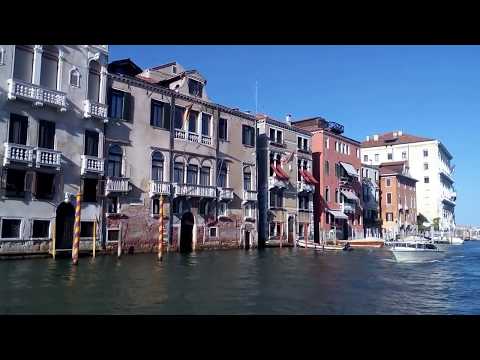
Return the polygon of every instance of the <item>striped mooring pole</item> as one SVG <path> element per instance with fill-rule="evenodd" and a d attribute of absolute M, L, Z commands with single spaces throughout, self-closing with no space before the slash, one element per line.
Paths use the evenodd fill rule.
<path fill-rule="evenodd" d="M 74 265 L 78 264 L 79 247 L 80 235 L 80 229 L 81 207 L 81 193 L 77 193 L 76 198 L 75 218 L 74 227 L 74 235 L 72 251 L 72 260 Z"/>
<path fill-rule="evenodd" d="M 163 196 L 160 196 L 159 207 L 160 207 L 159 212 L 159 229 L 158 250 L 158 260 L 162 262 L 163 252 L 163 239 L 164 227 L 163 218 L 164 214 L 163 209 Z"/>

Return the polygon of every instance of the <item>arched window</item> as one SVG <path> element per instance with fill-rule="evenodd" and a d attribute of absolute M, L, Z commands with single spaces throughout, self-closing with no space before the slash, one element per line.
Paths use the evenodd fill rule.
<path fill-rule="evenodd" d="M 15 45 L 14 69 L 13 74 L 14 79 L 21 80 L 30 83 L 32 82 L 33 66 L 34 49 L 33 45 Z"/>
<path fill-rule="evenodd" d="M 113 145 L 109 147 L 108 157 L 107 172 L 107 176 L 112 177 L 121 177 L 122 161 L 122 154 L 123 156 L 122 149 L 117 145 Z"/>
<path fill-rule="evenodd" d="M 58 63 L 59 57 L 59 51 L 55 46 L 51 45 L 44 45 L 43 48 L 41 65 L 40 80 L 40 85 L 43 87 L 54 90 L 57 90 Z"/>
<path fill-rule="evenodd" d="M 99 102 L 100 82 L 100 65 L 97 61 L 93 60 L 94 61 L 91 61 L 89 65 L 88 86 L 88 99 L 94 102 Z"/>
<path fill-rule="evenodd" d="M 244 166 L 243 174 L 243 178 L 244 190 L 251 190 L 252 188 L 252 177 L 251 170 L 249 166 L 245 167 Z"/>
<path fill-rule="evenodd" d="M 80 87 L 80 73 L 77 68 L 73 68 L 70 72 L 70 85 L 74 87 Z"/>
<path fill-rule="evenodd" d="M 152 155 L 152 180 L 157 181 L 163 181 L 164 160 L 163 155 L 160 151 L 155 151 Z"/>

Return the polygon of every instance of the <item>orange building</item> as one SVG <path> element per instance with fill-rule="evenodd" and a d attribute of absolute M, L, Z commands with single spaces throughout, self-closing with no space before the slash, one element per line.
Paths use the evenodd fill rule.
<path fill-rule="evenodd" d="M 382 222 L 382 230 L 388 232 L 395 234 L 400 233 L 407 233 L 415 228 L 417 220 L 416 187 L 417 180 L 410 176 L 409 169 L 407 160 L 395 162 L 383 163 L 379 165 L 380 179 L 380 210 Z"/>

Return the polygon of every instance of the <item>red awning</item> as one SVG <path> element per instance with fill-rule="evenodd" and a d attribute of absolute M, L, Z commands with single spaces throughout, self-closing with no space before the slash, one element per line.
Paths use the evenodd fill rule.
<path fill-rule="evenodd" d="M 318 182 L 314 177 L 309 171 L 300 169 L 300 172 L 302 176 L 305 180 L 306 182 L 314 185 L 318 184 Z"/>
<path fill-rule="evenodd" d="M 272 164 L 271 166 L 274 172 L 278 178 L 287 180 L 289 179 L 289 175 L 279 166 L 275 166 Z"/>

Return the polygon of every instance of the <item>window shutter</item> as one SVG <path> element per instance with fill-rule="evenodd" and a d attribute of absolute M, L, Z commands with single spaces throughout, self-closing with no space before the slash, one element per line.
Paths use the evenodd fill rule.
<path fill-rule="evenodd" d="M 84 190 L 84 179 L 81 179 L 80 184 L 80 193 L 82 194 L 82 198 L 83 200 Z"/>
<path fill-rule="evenodd" d="M 246 144 L 245 133 L 246 128 L 244 124 L 242 127 L 242 144 Z"/>
<path fill-rule="evenodd" d="M 151 100 L 150 113 L 150 125 L 153 126 L 155 125 L 154 120 L 154 100 Z"/>
<path fill-rule="evenodd" d="M 111 117 L 111 110 L 112 106 L 111 95 L 111 89 L 109 86 L 107 89 L 106 99 L 107 101 L 107 116 L 110 117 Z"/>
<path fill-rule="evenodd" d="M 170 130 L 170 123 L 171 109 L 170 104 L 166 103 L 165 103 L 163 107 L 164 108 L 163 117 L 163 124 L 164 128 Z"/>
<path fill-rule="evenodd" d="M 103 193 L 103 185 L 104 181 L 102 179 L 98 179 L 96 187 L 96 195 L 97 201 L 102 197 Z"/>
<path fill-rule="evenodd" d="M 123 115 L 123 119 L 127 121 L 133 121 L 134 100 L 133 96 L 129 93 L 124 92 L 124 102 Z"/>

